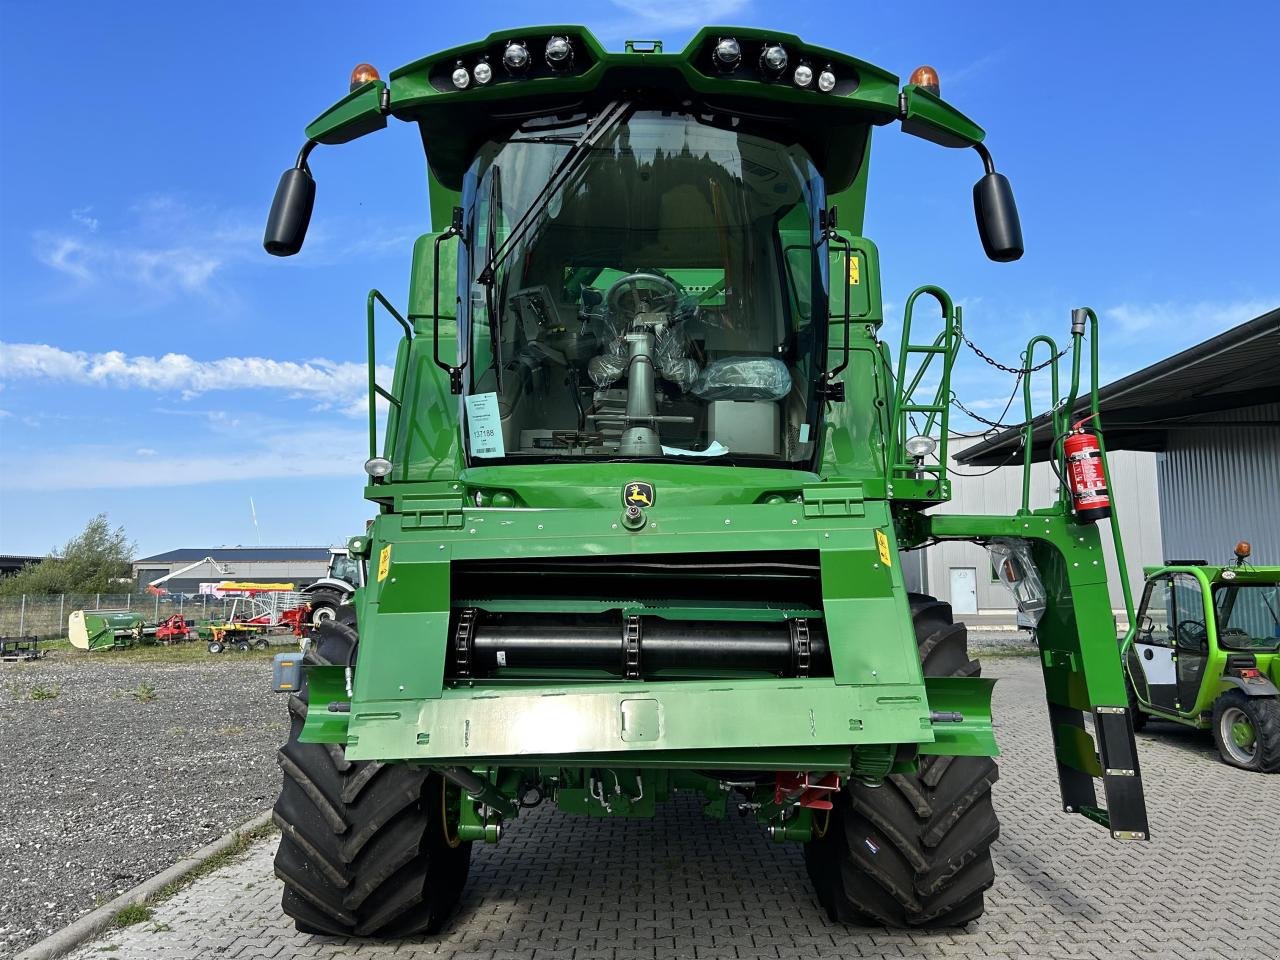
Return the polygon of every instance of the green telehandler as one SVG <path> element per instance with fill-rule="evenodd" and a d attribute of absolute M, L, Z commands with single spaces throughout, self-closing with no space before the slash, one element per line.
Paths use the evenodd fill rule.
<path fill-rule="evenodd" d="M 284 910 L 304 932 L 391 938 L 441 929 L 465 886 L 472 843 L 495 843 L 522 809 L 547 801 L 583 817 L 647 818 L 674 793 L 698 795 L 708 816 L 751 815 L 774 842 L 801 842 L 817 899 L 833 919 L 854 924 L 946 928 L 977 919 L 993 879 L 995 753 L 990 691 L 947 604 L 907 589 L 901 553 L 949 538 L 991 544 L 1037 631 L 1064 809 L 1098 822 L 1117 840 L 1147 839 L 1145 804 L 1098 526 L 1097 497 L 1032 506 L 1026 463 L 1022 507 L 1012 516 L 935 515 L 929 509 L 948 500 L 950 374 L 963 338 L 960 310 L 942 288 L 924 285 L 908 297 L 896 363 L 885 342 L 877 247 L 862 234 L 872 132 L 889 124 L 946 148 L 975 150 L 985 169 L 973 192 L 981 242 L 992 260 L 1017 260 L 1023 240 L 1009 182 L 996 171 L 981 128 L 941 97 L 936 73 L 924 67 L 906 84 L 884 69 L 775 30 L 704 28 L 678 53 L 644 41 L 610 53 L 583 27 L 551 26 L 498 32 L 381 75 L 362 63 L 347 95 L 312 122 L 295 165 L 280 178 L 263 245 L 278 257 L 300 251 L 315 199 L 312 151 L 380 131 L 391 117 L 417 125 L 425 151 L 433 231 L 416 240 L 404 314 L 376 290 L 368 295 L 369 447 L 364 494 L 378 513 L 348 550 L 368 567 L 364 584 L 297 658 L 276 663 L 276 689 L 289 692 L 292 730 L 279 756 L 284 785 L 275 809 Z M 1024 358 L 1024 401 L 1029 406 L 1031 369 L 1051 369 L 1054 409 L 1072 409 L 1088 344 L 1097 374 L 1097 317 L 1084 308 L 1072 312 L 1070 393 L 1058 396 L 1060 350 L 1048 336 L 1033 339 Z M 397 333 L 392 379 L 376 378 L 382 323 Z M 931 305 L 931 329 L 917 338 L 911 318 L 921 300 Z M 1094 417 L 1090 464 L 1106 467 L 1100 422 Z"/>
<path fill-rule="evenodd" d="M 1161 567 L 1145 568 L 1146 584 L 1134 634 L 1125 652 L 1134 727 L 1140 730 L 1148 718 L 1175 722 L 1199 729 L 1210 729 L 1222 759 L 1233 767 L 1268 773 L 1280 773 L 1280 609 L 1280 567 L 1254 566 L 1246 561 L 1252 551 L 1248 541 L 1239 541 L 1234 565 L 1213 566 L 1200 561 L 1173 561 Z"/>

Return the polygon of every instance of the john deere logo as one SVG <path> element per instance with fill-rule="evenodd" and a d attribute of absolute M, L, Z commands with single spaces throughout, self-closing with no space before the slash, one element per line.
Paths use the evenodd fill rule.
<path fill-rule="evenodd" d="M 623 499 L 624 505 L 633 505 L 643 508 L 653 507 L 656 498 L 653 485 L 646 482 L 633 481 L 626 484 L 623 490 Z"/>

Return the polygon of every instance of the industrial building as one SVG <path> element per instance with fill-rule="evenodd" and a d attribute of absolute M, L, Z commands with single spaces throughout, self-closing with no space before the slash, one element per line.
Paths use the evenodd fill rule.
<path fill-rule="evenodd" d="M 904 575 L 909 589 L 927 593 L 951 603 L 956 616 L 972 626 L 1007 626 L 1013 622 L 1017 607 L 1011 594 L 998 580 L 985 548 L 970 542 L 948 541 L 903 554 Z M 1141 590 L 1142 565 L 1160 563 L 1162 554 L 1155 453 L 1125 451 L 1110 456 L 1112 483 L 1129 570 L 1130 585 L 1136 597 Z M 933 513 L 1014 515 L 1022 504 L 1022 458 L 1005 452 L 997 462 L 1017 464 L 998 468 L 956 467 L 952 469 L 952 499 L 934 509 Z M 1058 481 L 1047 462 L 1033 464 L 1030 502 L 1033 508 L 1050 504 L 1058 494 Z M 1103 529 L 1102 542 L 1108 568 L 1112 606 L 1122 621 L 1124 612 L 1123 590 L 1115 562 L 1111 533 Z M 951 440 L 953 458 L 963 464 L 982 440 Z"/>
<path fill-rule="evenodd" d="M 1098 397 L 1112 469 L 1112 485 L 1120 511 L 1124 541 L 1133 579 L 1143 565 L 1174 559 L 1216 563 L 1231 562 L 1234 545 L 1241 539 L 1251 542 L 1255 564 L 1280 564 L 1280 309 L 1276 309 L 1101 388 Z M 954 458 L 967 473 L 1020 458 L 1024 431 L 1008 430 L 965 448 Z M 1040 416 L 1033 426 L 1033 457 L 1046 461 L 1053 433 L 1047 416 Z M 1017 468 L 999 468 L 976 495 L 988 495 L 1016 484 Z M 929 580 L 941 595 L 947 595 L 950 558 L 940 561 L 939 578 Z M 1047 482 L 1047 465 L 1042 462 L 1039 483 Z M 962 484 L 956 484 L 959 498 L 967 497 Z M 1145 477 L 1150 462 L 1155 477 Z M 1149 529 L 1158 517 L 1158 532 Z"/>
<path fill-rule="evenodd" d="M 201 585 L 230 580 L 265 582 L 290 582 L 299 588 L 325 576 L 329 564 L 330 548 L 325 546 L 309 547 L 234 547 L 182 548 L 135 560 L 132 566 L 132 576 L 139 590 L 161 577 L 176 574 L 162 585 L 169 593 L 193 595 L 201 592 Z"/>

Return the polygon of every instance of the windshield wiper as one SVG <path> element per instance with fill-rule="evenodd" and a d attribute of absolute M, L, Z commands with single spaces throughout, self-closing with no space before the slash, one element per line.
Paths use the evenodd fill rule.
<path fill-rule="evenodd" d="M 476 281 L 491 287 L 498 269 L 516 247 L 534 221 L 549 205 L 556 194 L 589 157 L 592 149 L 609 133 L 628 118 L 632 108 L 630 101 L 612 101 L 589 122 L 579 137 L 565 154 L 547 182 L 497 249 L 493 250 L 487 263 L 478 276 Z"/>
<path fill-rule="evenodd" d="M 540 136 L 529 136 L 517 137 L 513 136 L 506 141 L 508 143 L 531 143 L 544 144 L 573 145 L 577 144 L 579 138 L 567 136 L 554 136 L 542 135 Z"/>

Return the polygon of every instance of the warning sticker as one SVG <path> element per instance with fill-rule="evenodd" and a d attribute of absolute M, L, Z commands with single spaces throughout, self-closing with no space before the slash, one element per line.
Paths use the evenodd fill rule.
<path fill-rule="evenodd" d="M 860 258 L 855 255 L 851 255 L 849 259 L 848 279 L 851 285 L 860 285 Z"/>
<path fill-rule="evenodd" d="M 881 562 L 887 567 L 891 566 L 891 557 L 888 539 L 884 532 L 877 528 L 874 532 L 879 555 Z"/>
<path fill-rule="evenodd" d="M 487 458 L 500 458 L 505 456 L 505 452 L 497 394 L 493 392 L 468 395 L 465 400 L 469 445 L 472 456 Z"/>
<path fill-rule="evenodd" d="M 389 568 L 391 552 L 391 545 L 387 544 L 381 550 L 379 556 L 377 572 L 377 580 L 380 582 L 386 579 L 389 572 Z"/>

